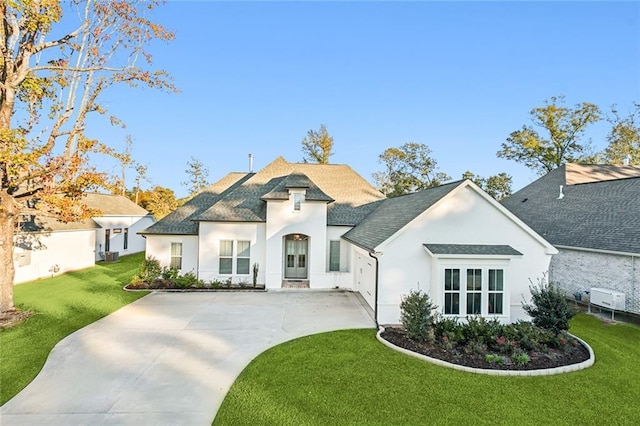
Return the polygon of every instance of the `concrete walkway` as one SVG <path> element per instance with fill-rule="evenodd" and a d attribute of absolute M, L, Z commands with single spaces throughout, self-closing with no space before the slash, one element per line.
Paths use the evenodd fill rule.
<path fill-rule="evenodd" d="M 248 363 L 267 348 L 301 336 L 340 329 L 374 327 L 374 322 L 355 293 L 336 291 L 298 291 L 292 290 L 261 293 L 159 293 L 151 294 L 80 330 L 60 342 L 52 351 L 43 369 L 34 381 L 18 395 L 0 408 L 0 422 L 3 426 L 16 425 L 102 425 L 107 424 L 130 425 L 210 425 L 218 409 L 234 380 Z"/>

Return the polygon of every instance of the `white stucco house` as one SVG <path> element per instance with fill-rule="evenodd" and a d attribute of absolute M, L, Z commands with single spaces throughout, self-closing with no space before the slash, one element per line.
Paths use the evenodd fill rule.
<path fill-rule="evenodd" d="M 530 184 L 503 201 L 503 205 L 519 217 L 556 247 L 560 252 L 552 258 L 548 278 L 562 287 L 570 297 L 574 293 L 581 294 L 585 301 L 590 297 L 584 293 L 594 287 L 612 290 L 625 294 L 625 311 L 640 314 L 640 167 L 628 165 L 586 165 L 569 163 L 558 168 Z"/>
<path fill-rule="evenodd" d="M 105 252 L 116 252 L 120 255 L 144 252 L 146 240 L 137 233 L 155 223 L 155 218 L 144 209 L 123 196 L 89 193 L 84 196 L 83 203 L 89 207 L 98 210 L 100 214 L 90 219 L 77 222 L 63 223 L 49 217 L 26 217 L 20 222 L 20 226 L 15 238 L 14 258 L 15 274 L 14 283 L 20 283 L 65 272 L 87 268 L 95 265 L 96 261 L 105 260 Z"/>
<path fill-rule="evenodd" d="M 173 266 L 183 273 L 193 271 L 202 280 L 227 280 L 251 282 L 253 264 L 259 264 L 258 281 L 268 288 L 295 287 L 346 289 L 359 292 L 379 324 L 399 323 L 401 297 L 413 289 L 421 289 L 429 293 L 444 315 L 462 317 L 478 314 L 508 322 L 526 317 L 520 303 L 528 298 L 530 282 L 546 273 L 555 248 L 469 180 L 459 181 L 405 196 L 387 199 L 348 166 L 290 163 L 280 157 L 256 173 L 230 173 L 175 211 L 142 232 L 147 239 L 147 255 L 157 258 L 163 266 Z"/>

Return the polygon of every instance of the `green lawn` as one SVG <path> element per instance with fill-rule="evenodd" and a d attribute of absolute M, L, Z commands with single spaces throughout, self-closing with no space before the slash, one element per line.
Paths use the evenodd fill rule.
<path fill-rule="evenodd" d="M 474 425 L 485 424 L 524 425 L 557 424 L 638 424 L 640 417 L 640 327 L 626 324 L 606 325 L 596 318 L 581 313 L 571 322 L 571 331 L 586 340 L 595 350 L 596 365 L 578 372 L 548 377 L 499 377 L 471 374 L 436 366 L 388 349 L 377 341 L 373 330 L 349 330 L 309 336 L 277 346 L 259 356 L 246 368 L 232 387 L 214 421 L 215 425 L 325 425 L 329 424 L 404 425 Z"/>
<path fill-rule="evenodd" d="M 147 293 L 131 293 L 122 291 L 122 287 L 128 282 L 144 258 L 144 253 L 121 257 L 119 262 L 111 263 L 103 263 L 88 269 L 15 286 L 14 291 L 14 302 L 20 309 L 35 312 L 35 315 L 22 324 L 9 330 L 0 331 L 0 405 L 6 402 L 32 381 L 41 369 L 49 353 L 56 343 L 73 332 L 101 318 L 141 297 Z"/>

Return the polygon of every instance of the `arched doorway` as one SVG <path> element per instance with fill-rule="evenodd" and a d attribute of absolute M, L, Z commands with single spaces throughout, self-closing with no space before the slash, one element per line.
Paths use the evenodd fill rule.
<path fill-rule="evenodd" d="M 284 278 L 292 280 L 306 280 L 308 277 L 308 243 L 309 237 L 302 234 L 290 234 L 285 236 L 284 261 Z"/>

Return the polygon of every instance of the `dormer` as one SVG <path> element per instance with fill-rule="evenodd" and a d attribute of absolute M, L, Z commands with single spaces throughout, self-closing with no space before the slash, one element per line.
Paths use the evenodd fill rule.
<path fill-rule="evenodd" d="M 260 198 L 265 201 L 276 200 L 289 200 L 292 212 L 300 212 L 303 208 L 304 203 L 314 201 L 328 203 L 335 201 L 317 187 L 305 174 L 292 174 L 282 178 L 271 191 Z"/>

